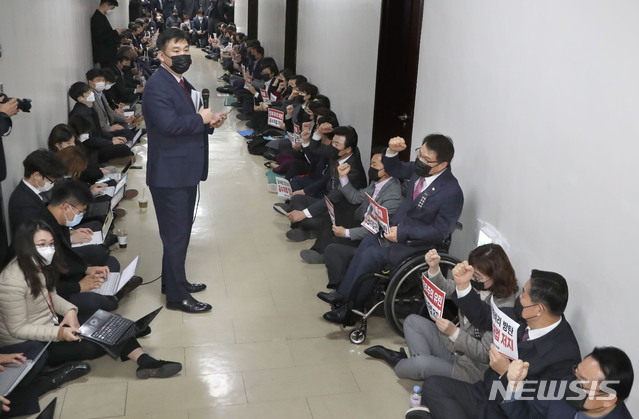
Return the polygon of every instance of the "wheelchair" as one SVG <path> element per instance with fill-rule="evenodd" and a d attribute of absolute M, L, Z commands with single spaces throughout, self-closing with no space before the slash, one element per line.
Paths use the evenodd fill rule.
<path fill-rule="evenodd" d="M 400 264 L 393 268 L 384 268 L 381 273 L 364 275 L 356 280 L 355 291 L 358 285 L 368 280 L 375 281 L 373 293 L 365 305 L 368 309 L 364 311 L 354 309 L 350 311 L 361 318 L 360 325 L 350 331 L 349 336 L 350 341 L 355 344 L 362 344 L 366 339 L 368 319 L 377 312 L 379 307 L 383 305 L 384 316 L 391 329 L 403 338 L 403 320 L 411 314 L 426 315 L 426 307 L 422 284 L 422 274 L 427 271 L 429 267 L 424 258 L 425 253 L 432 248 L 436 249 L 441 258 L 440 267 L 442 274 L 448 278 L 452 278 L 452 268 L 461 261 L 448 253 L 451 242 L 451 235 L 444 242 L 437 246 L 425 246 L 423 242 L 417 241 L 407 241 L 408 246 L 416 248 L 416 253 L 404 259 Z M 457 307 L 448 299 L 444 309 L 443 317 L 456 323 L 457 319 Z M 458 221 L 456 229 L 461 230 L 462 226 Z"/>

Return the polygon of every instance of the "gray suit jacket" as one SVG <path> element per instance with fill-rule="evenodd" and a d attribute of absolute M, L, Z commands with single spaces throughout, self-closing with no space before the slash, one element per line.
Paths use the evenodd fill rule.
<path fill-rule="evenodd" d="M 126 124 L 126 118 L 122 115 L 114 111 L 109 105 L 106 97 L 104 93 L 100 94 L 102 95 L 95 94 L 96 99 L 94 103 L 94 108 L 97 113 L 99 118 L 101 131 L 106 134 L 110 133 L 110 126 L 113 124 Z"/>
<path fill-rule="evenodd" d="M 482 379 L 485 371 L 489 366 L 489 351 L 492 340 L 492 333 L 489 331 L 479 331 L 460 313 L 459 335 L 454 343 L 447 335 L 440 332 L 440 339 L 444 344 L 455 356 L 452 377 L 456 379 L 470 383 L 474 383 Z M 450 297 L 456 289 L 456 285 L 454 280 L 445 278 L 440 272 L 429 278 L 434 284 L 445 292 L 447 297 Z M 506 298 L 495 298 L 495 302 L 498 307 L 513 307 L 516 296 L 516 293 Z M 488 293 L 482 300 L 489 305 L 492 294 Z M 476 336 L 482 337 L 478 340 Z"/>
<path fill-rule="evenodd" d="M 380 190 L 375 200 L 378 204 L 388 209 L 389 217 L 394 214 L 404 198 L 402 195 L 401 184 L 397 178 L 390 178 L 386 184 Z M 363 219 L 370 204 L 366 194 L 372 197 L 375 190 L 375 183 L 371 182 L 366 188 L 358 190 L 349 182 L 346 185 L 338 187 L 346 198 L 351 204 L 361 204 L 359 208 L 356 210 L 355 215 L 358 219 Z M 349 228 L 350 240 L 362 240 L 371 233 L 364 227 Z"/>

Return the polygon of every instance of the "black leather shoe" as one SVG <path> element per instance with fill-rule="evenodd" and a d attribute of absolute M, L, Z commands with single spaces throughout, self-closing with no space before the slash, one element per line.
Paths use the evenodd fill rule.
<path fill-rule="evenodd" d="M 178 373 L 182 370 L 182 365 L 177 362 L 166 361 L 160 360 L 153 360 L 143 367 L 139 367 L 136 371 L 136 376 L 141 379 L 147 379 L 152 377 L 159 378 L 167 378 L 172 376 Z"/>
<path fill-rule="evenodd" d="M 195 293 L 200 292 L 205 290 L 207 286 L 203 283 L 188 283 L 185 287 L 187 291 L 191 293 Z"/>
<path fill-rule="evenodd" d="M 143 280 L 143 278 L 139 276 L 133 276 L 130 281 L 125 284 L 115 295 L 118 299 L 119 300 L 120 300 L 135 289 L 142 284 Z"/>
<path fill-rule="evenodd" d="M 405 354 L 404 348 L 400 348 L 399 352 L 391 350 L 380 345 L 376 345 L 368 348 L 363 352 L 372 358 L 381 359 L 388 363 L 393 369 L 400 360 L 408 358 L 406 352 Z"/>
<path fill-rule="evenodd" d="M 338 292 L 336 291 L 332 291 L 334 292 L 319 292 L 317 295 L 318 298 L 325 302 L 329 304 L 334 305 L 342 304 L 344 301 L 344 297 Z"/>
<path fill-rule="evenodd" d="M 349 305 L 345 305 L 335 309 L 324 314 L 323 317 L 327 321 L 345 326 L 350 326 L 355 325 L 356 321 L 351 310 Z"/>
<path fill-rule="evenodd" d="M 109 233 L 104 240 L 102 244 L 102 245 L 108 249 L 109 248 L 118 242 L 117 238 L 118 237 L 114 234 Z"/>
<path fill-rule="evenodd" d="M 82 362 L 69 362 L 55 369 L 49 371 L 43 374 L 49 377 L 52 381 L 53 385 L 57 388 L 66 383 L 81 377 L 87 374 L 92 370 L 89 364 Z"/>
<path fill-rule="evenodd" d="M 166 302 L 166 308 L 172 310 L 178 310 L 182 311 L 186 313 L 202 313 L 210 311 L 213 307 L 211 305 L 203 302 L 200 302 L 195 299 L 191 297 L 192 298 L 187 299 L 177 302 Z"/>

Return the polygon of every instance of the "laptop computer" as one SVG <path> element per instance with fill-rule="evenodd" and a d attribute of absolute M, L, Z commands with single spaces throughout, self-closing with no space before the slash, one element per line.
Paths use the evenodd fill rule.
<path fill-rule="evenodd" d="M 108 210 L 102 229 L 99 231 L 95 231 L 93 232 L 91 241 L 86 243 L 77 243 L 72 245 L 73 248 L 80 247 L 88 245 L 98 245 L 103 243 L 105 238 L 107 235 L 113 221 L 113 212 Z"/>
<path fill-rule="evenodd" d="M 85 219 L 96 217 L 106 217 L 111 210 L 111 201 L 91 201 L 87 206 L 85 215 Z"/>
<path fill-rule="evenodd" d="M 47 406 L 36 418 L 37 419 L 54 419 L 55 410 L 57 401 L 57 397 L 55 397 Z"/>
<path fill-rule="evenodd" d="M 161 307 L 144 316 L 135 322 L 119 315 L 101 310 L 97 310 L 79 329 L 82 337 L 98 344 L 106 350 L 109 355 L 115 358 L 119 355 L 128 339 L 133 337 L 140 331 L 146 328 L 154 319 L 163 307 Z"/>
<path fill-rule="evenodd" d="M 112 173 L 107 176 L 106 175 L 106 179 L 111 179 L 117 181 L 121 180 L 122 178 L 127 172 L 132 165 L 133 163 L 133 159 L 130 159 L 129 161 L 124 167 L 120 173 Z"/>
<path fill-rule="evenodd" d="M 4 398 L 15 388 L 31 369 L 41 356 L 46 350 L 50 343 L 49 341 L 34 358 L 33 360 L 27 360 L 20 365 L 14 364 L 4 364 L 4 371 L 0 372 L 0 393 Z"/>
<path fill-rule="evenodd" d="M 127 142 L 127 146 L 130 148 L 132 148 L 138 141 L 141 136 L 143 131 L 142 129 L 138 129 L 138 130 L 135 135 L 131 140 Z"/>
<path fill-rule="evenodd" d="M 139 258 L 139 254 L 125 269 L 120 272 L 114 272 L 110 273 L 102 284 L 100 288 L 94 289 L 93 292 L 103 295 L 112 296 L 116 294 L 125 284 L 129 282 L 134 275 Z"/>
<path fill-rule="evenodd" d="M 125 174 L 119 178 L 117 185 L 113 186 L 109 186 L 103 189 L 103 194 L 109 196 L 114 197 L 117 192 L 122 188 L 123 188 L 126 183 L 128 179 L 128 176 L 129 175 Z M 113 207 L 115 206 L 114 204 Z"/>

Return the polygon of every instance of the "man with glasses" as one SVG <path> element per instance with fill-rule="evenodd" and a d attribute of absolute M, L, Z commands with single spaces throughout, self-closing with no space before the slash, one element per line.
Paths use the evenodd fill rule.
<path fill-rule="evenodd" d="M 574 368 L 572 374 L 557 384 L 558 394 L 549 401 L 539 397 L 526 400 L 522 397 L 530 364 L 521 360 L 517 360 L 511 363 L 507 371 L 508 389 L 512 397 L 500 405 L 509 419 L 521 419 L 541 417 L 552 419 L 580 419 L 605 417 L 609 419 L 630 419 L 631 416 L 624 402 L 630 394 L 634 378 L 632 363 L 623 350 L 613 347 L 597 347 Z"/>
<path fill-rule="evenodd" d="M 365 281 L 355 288 L 356 280 L 364 275 L 377 273 L 387 264 L 398 265 L 402 260 L 420 249 L 424 251 L 441 243 L 451 234 L 461 213 L 463 202 L 463 193 L 456 179 L 451 172 L 450 165 L 454 155 L 454 147 L 451 139 L 441 134 L 431 134 L 424 139 L 415 162 L 401 162 L 397 154 L 407 148 L 404 139 L 397 137 L 391 139 L 382 162 L 387 173 L 398 179 L 409 179 L 408 190 L 405 198 L 397 211 L 390 220 L 390 233 L 367 237 L 363 240 L 351 262 L 337 291 L 329 293 L 323 292 L 318 293 L 318 298 L 328 303 L 339 307 L 324 314 L 324 319 L 337 324 L 354 324 L 351 308 L 361 308 L 374 287 L 373 281 Z M 423 246 L 413 247 L 407 245 L 408 240 L 420 241 Z"/>

